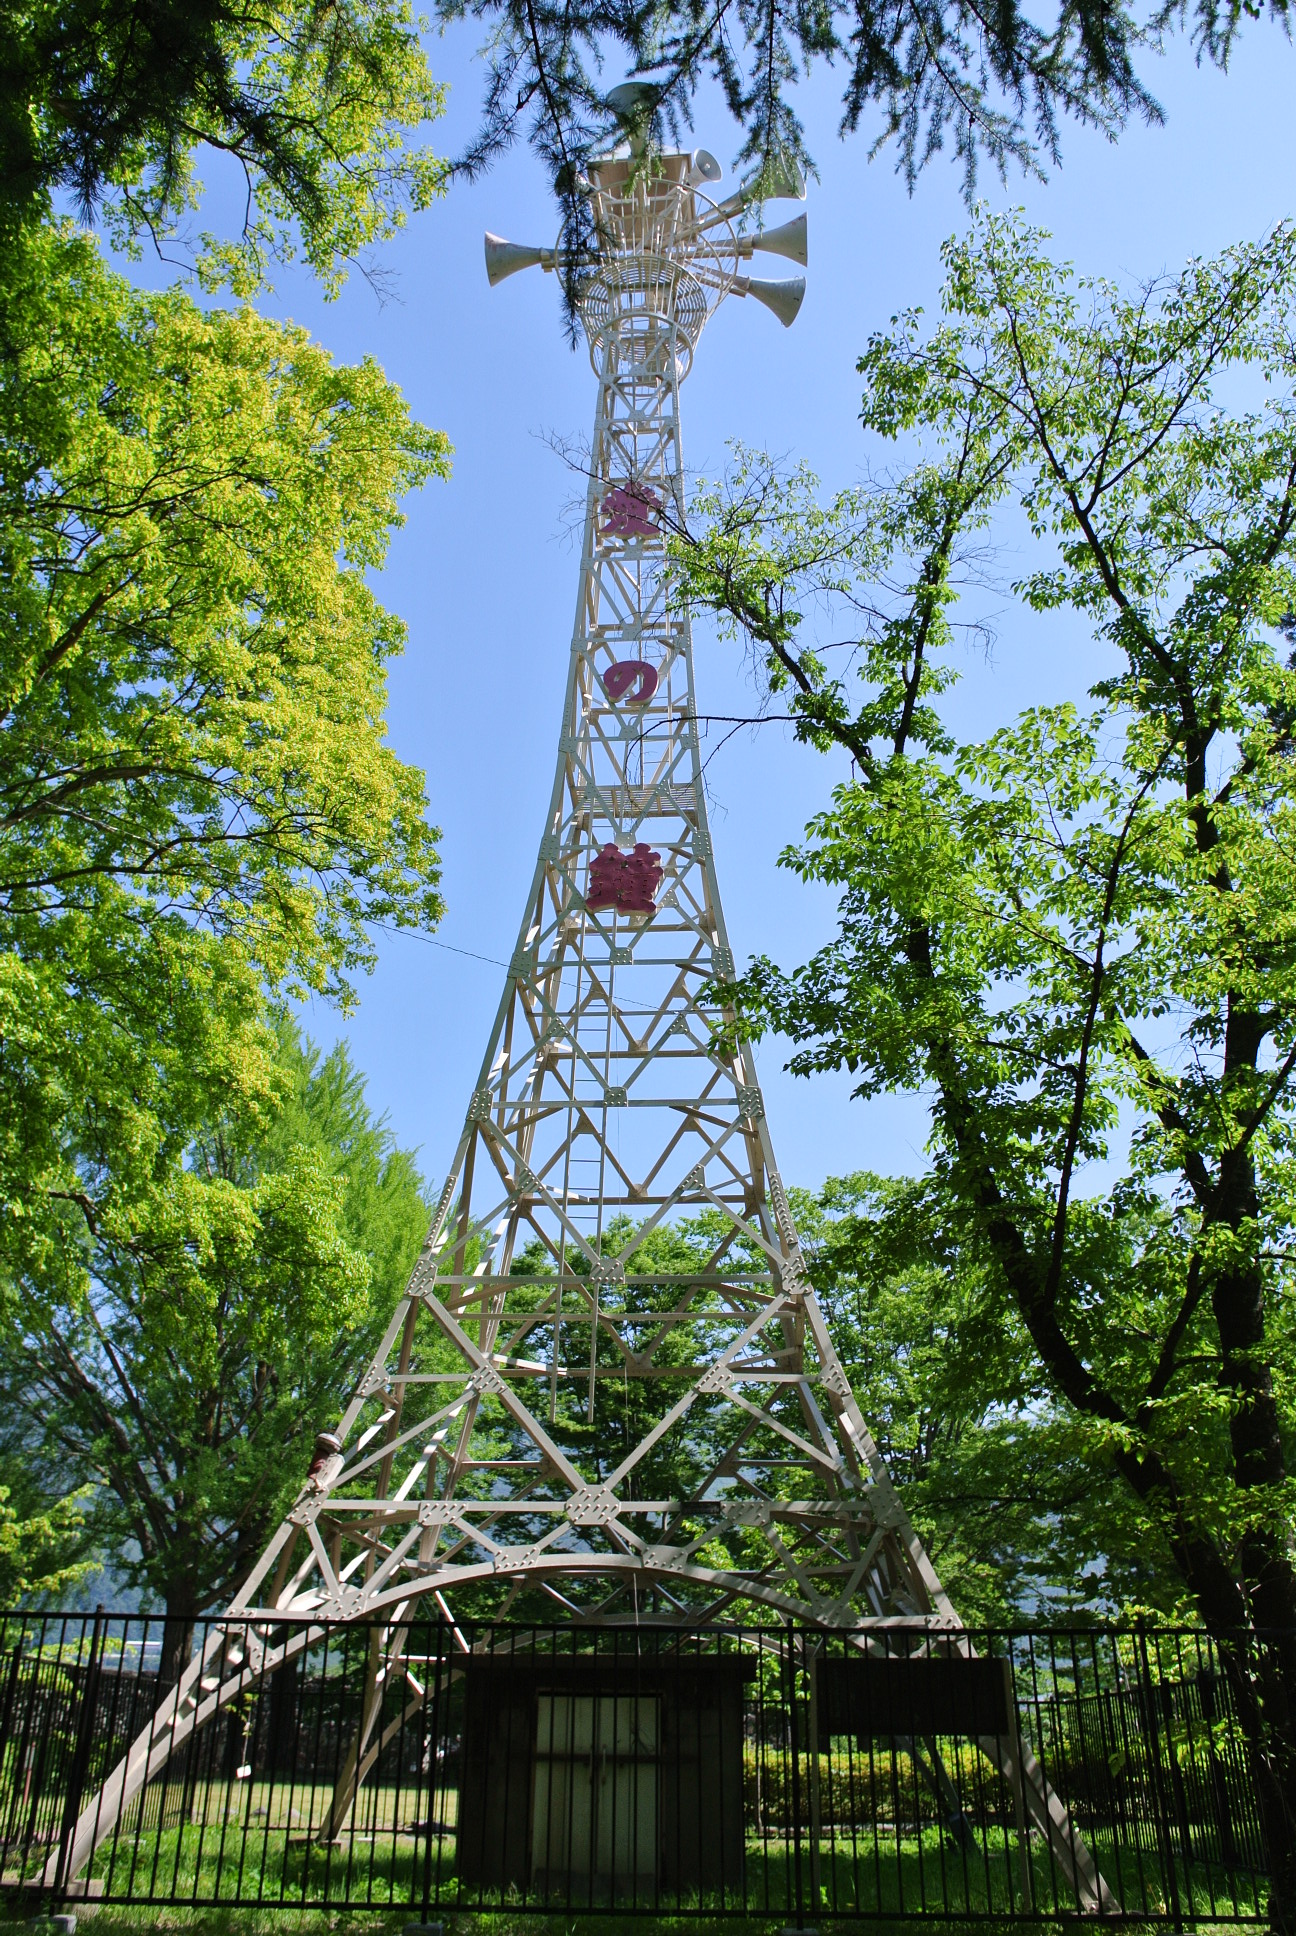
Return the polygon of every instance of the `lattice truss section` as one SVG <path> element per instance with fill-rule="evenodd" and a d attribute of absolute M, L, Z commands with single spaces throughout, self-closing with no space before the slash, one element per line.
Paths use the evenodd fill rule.
<path fill-rule="evenodd" d="M 714 249 L 714 224 L 671 156 L 654 182 L 615 164 L 596 179 L 596 217 L 606 245 L 581 306 L 598 380 L 577 610 L 552 795 L 508 981 L 427 1245 L 372 1365 L 334 1435 L 322 1436 L 307 1486 L 232 1610 L 397 1618 L 415 1596 L 432 1595 L 450 1612 L 541 1611 L 538 1599 L 589 1618 L 699 1620 L 749 1600 L 816 1623 L 854 1625 L 890 1618 L 952 1625 L 955 1619 L 884 1470 L 807 1280 L 749 1054 L 716 1050 L 714 985 L 733 975 L 702 785 L 689 618 L 665 594 L 665 536 L 683 512 L 679 387 L 707 313 L 727 286 Z"/>

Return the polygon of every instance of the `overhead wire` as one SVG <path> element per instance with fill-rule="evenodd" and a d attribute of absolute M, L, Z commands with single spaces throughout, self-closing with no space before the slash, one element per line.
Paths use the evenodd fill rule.
<path fill-rule="evenodd" d="M 506 968 L 510 965 L 505 961 L 446 943 L 415 928 L 401 927 L 375 920 L 367 924 L 399 937 L 415 939 L 438 948 L 500 967 Z"/>

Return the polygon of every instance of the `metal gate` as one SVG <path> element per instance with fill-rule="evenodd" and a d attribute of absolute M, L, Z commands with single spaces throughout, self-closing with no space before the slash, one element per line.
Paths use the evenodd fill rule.
<path fill-rule="evenodd" d="M 615 1898 L 646 1884 L 650 1894 L 656 1887 L 659 1869 L 658 1789 L 660 1733 L 660 1695 L 540 1693 L 538 1701 L 531 1836 L 531 1876 L 541 1893 Z"/>

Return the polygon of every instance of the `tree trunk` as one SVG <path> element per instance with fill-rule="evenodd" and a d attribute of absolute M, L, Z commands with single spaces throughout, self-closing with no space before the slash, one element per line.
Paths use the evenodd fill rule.
<path fill-rule="evenodd" d="M 1270 1880 L 1269 1924 L 1276 1936 L 1296 1936 L 1296 1712 L 1291 1693 L 1296 1684 L 1296 1631 L 1240 1634 L 1235 1630 L 1229 1636 L 1216 1636 L 1223 1668 L 1245 1738 Z"/>
<path fill-rule="evenodd" d="M 158 1683 L 158 1703 L 174 1690 L 191 1658 L 197 1610 L 190 1582 L 167 1590 Z M 160 1826 L 175 1826 L 184 1819 L 187 1809 L 194 1740 L 191 1735 L 172 1753 L 160 1778 L 163 1785 Z"/>
<path fill-rule="evenodd" d="M 177 1685 L 191 1656 L 197 1612 L 192 1594 L 187 1587 L 179 1593 L 168 1592 L 164 1617 L 158 1688 L 159 1698 L 164 1697 Z"/>
<path fill-rule="evenodd" d="M 1236 1693 L 1243 1678 L 1249 1682 L 1240 1701 L 1271 1878 L 1270 1926 L 1284 1936 L 1296 1936 L 1296 1568 L 1286 1507 L 1287 1461 L 1266 1333 L 1266 1284 L 1261 1266 L 1253 1262 L 1221 1271 L 1212 1289 L 1212 1305 L 1221 1347 L 1221 1378 L 1234 1399 L 1229 1423 L 1234 1482 L 1241 1505 L 1254 1513 L 1239 1542 L 1243 1585 L 1253 1630 L 1252 1657 L 1245 1667 L 1234 1659 L 1232 1674 Z M 1229 1153 L 1222 1162 L 1218 1192 L 1221 1220 L 1237 1234 L 1259 1214 L 1254 1162 L 1249 1148 Z M 1262 1032 L 1257 1021 L 1231 1010 L 1228 1039 L 1243 1038 L 1238 1058 L 1254 1063 L 1254 1046 Z"/>
<path fill-rule="evenodd" d="M 279 1666 L 269 1678 L 269 1697 L 268 1734 L 272 1773 L 282 1780 L 293 1780 L 297 1767 L 297 1749 L 299 1682 L 302 1656 L 298 1655 Z"/>

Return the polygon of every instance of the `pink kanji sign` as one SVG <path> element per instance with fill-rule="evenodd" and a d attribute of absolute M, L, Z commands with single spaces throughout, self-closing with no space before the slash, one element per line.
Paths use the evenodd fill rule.
<path fill-rule="evenodd" d="M 628 912 L 650 913 L 654 911 L 654 897 L 663 875 L 659 852 L 650 849 L 646 843 L 638 843 L 630 853 L 609 842 L 590 862 L 587 903 L 590 912 L 608 908 Z"/>
<path fill-rule="evenodd" d="M 659 528 L 655 517 L 661 508 L 660 499 L 646 486 L 629 484 L 613 488 L 602 501 L 603 533 L 608 536 L 631 538 L 655 535 Z"/>
<path fill-rule="evenodd" d="M 659 681 L 658 668 L 644 660 L 616 662 L 601 677 L 607 697 L 615 704 L 625 698 L 626 703 L 636 705 L 647 704 L 656 692 Z"/>

